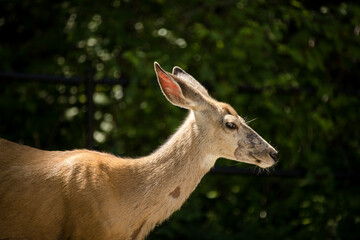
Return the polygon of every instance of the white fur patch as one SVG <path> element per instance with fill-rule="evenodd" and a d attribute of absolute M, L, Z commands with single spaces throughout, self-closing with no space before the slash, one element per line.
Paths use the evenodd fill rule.
<path fill-rule="evenodd" d="M 204 157 L 201 162 L 201 167 L 206 170 L 208 171 L 209 170 L 213 167 L 217 159 L 218 158 L 212 155 L 208 155 Z"/>

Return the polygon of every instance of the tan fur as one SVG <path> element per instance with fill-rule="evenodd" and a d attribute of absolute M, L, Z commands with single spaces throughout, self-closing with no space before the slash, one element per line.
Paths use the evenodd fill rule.
<path fill-rule="evenodd" d="M 166 219 L 181 206 L 219 157 L 225 157 L 239 161 L 253 163 L 265 168 L 275 163 L 267 154 L 277 152 L 254 132 L 250 129 L 230 106 L 212 99 L 201 85 L 193 79 L 187 79 L 186 74 L 182 69 L 176 67 L 174 74 L 167 73 L 155 64 L 155 69 L 159 77 L 164 77 L 166 81 L 182 81 L 163 84 L 158 80 L 165 95 L 173 104 L 189 109 L 189 115 L 173 136 L 160 148 L 148 156 L 136 159 L 119 158 L 109 154 L 86 150 L 60 151 L 43 151 L 0 139 L 0 238 L 21 239 L 143 239 L 158 224 Z M 240 129 L 234 131 L 225 128 L 225 121 L 234 121 Z M 181 87 L 175 91 L 163 88 L 167 87 Z M 172 91 L 179 95 L 172 96 Z"/>

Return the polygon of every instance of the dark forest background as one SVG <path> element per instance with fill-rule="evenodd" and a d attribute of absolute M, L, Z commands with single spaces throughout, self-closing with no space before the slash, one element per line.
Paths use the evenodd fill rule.
<path fill-rule="evenodd" d="M 142 1 L 125 0 L 97 1 L 0 0 L 0 72 L 7 72 L 83 78 L 89 76 L 100 82 L 104 78 L 119 79 L 122 84 L 96 84 L 94 96 L 94 137 L 96 149 L 124 156 L 138 156 L 150 153 L 172 133 L 185 117 L 186 111 L 173 106 L 166 101 L 157 84 L 152 62 L 157 61 L 168 71 L 177 64 L 203 83 L 215 98 L 229 103 L 247 120 L 255 119 L 249 125 L 279 150 L 280 161 L 275 170 L 301 172 L 300 176 L 267 176 L 212 174 L 206 175 L 196 190 L 182 208 L 150 234 L 149 239 L 360 239 L 360 62 L 360 5 L 355 1 L 277 1 L 273 0 L 177 1 L 156 0 Z M 86 88 L 84 84 L 47 83 L 36 81 L 19 81 L 0 76 L 0 137 L 42 149 L 61 150 L 86 147 Z M 219 159 L 217 165 L 259 171 L 253 166 Z"/>

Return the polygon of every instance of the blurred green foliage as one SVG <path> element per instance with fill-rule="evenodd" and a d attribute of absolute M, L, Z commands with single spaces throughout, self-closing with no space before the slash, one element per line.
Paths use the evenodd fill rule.
<path fill-rule="evenodd" d="M 335 179 L 333 172 L 354 172 L 359 174 L 360 168 L 360 67 L 360 6 L 356 1 L 331 3 L 326 2 L 257 0 L 221 1 L 168 1 L 164 0 L 136 1 L 132 0 L 90 1 L 0 0 L 0 71 L 72 76 L 84 76 L 94 71 L 96 81 L 105 77 L 128 79 L 129 85 L 97 85 L 95 95 L 95 131 L 96 149 L 124 156 L 137 156 L 150 153 L 168 137 L 181 122 L 187 112 L 170 105 L 162 95 L 156 83 L 152 62 L 157 61 L 169 72 L 174 65 L 182 67 L 204 84 L 215 98 L 229 103 L 248 120 L 256 118 L 250 125 L 261 135 L 277 147 L 282 158 L 276 169 L 299 169 L 307 173 L 304 178 L 282 178 L 207 174 L 185 205 L 167 221 L 150 234 L 150 239 L 360 239 L 360 188 L 357 180 Z M 85 147 L 85 110 L 86 95 L 84 86 L 10 81 L 0 81 L 0 136 L 8 139 L 44 149 L 68 149 Z M 261 92 L 241 90 L 240 85 L 265 89 Z M 238 165 L 223 159 L 216 164 Z"/>

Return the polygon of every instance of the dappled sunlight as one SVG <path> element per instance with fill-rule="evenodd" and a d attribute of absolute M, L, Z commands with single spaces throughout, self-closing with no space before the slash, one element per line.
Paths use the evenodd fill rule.
<path fill-rule="evenodd" d="M 360 6 L 356 1 L 334 2 L 240 0 L 234 1 L 169 1 L 159 0 L 140 3 L 132 0 L 97 1 L 87 5 L 78 1 L 54 2 L 40 0 L 35 3 L 10 1 L 5 2 L 0 20 L 0 66 L 0 137 L 45 149 L 62 150 L 85 147 L 89 137 L 96 149 L 122 156 L 141 156 L 151 153 L 173 133 L 187 113 L 184 109 L 176 109 L 165 101 L 157 84 L 153 63 L 157 61 L 170 71 L 176 65 L 189 72 L 206 87 L 214 98 L 230 103 L 254 130 L 276 147 L 280 155 L 278 165 L 266 170 L 247 164 L 219 159 L 214 170 L 204 178 L 188 202 L 168 221 L 156 229 L 147 239 L 265 239 L 270 237 L 276 239 L 357 239 L 360 235 L 360 198 L 357 184 L 360 168 L 360 114 L 360 66 Z M 93 114 L 89 114 L 89 102 L 93 103 Z M 92 121 L 92 132 L 87 124 Z"/>

